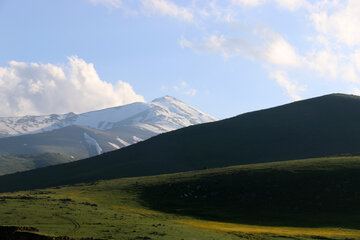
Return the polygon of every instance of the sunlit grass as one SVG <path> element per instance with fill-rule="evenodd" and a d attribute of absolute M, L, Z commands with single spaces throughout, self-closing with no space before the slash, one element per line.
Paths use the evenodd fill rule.
<path fill-rule="evenodd" d="M 360 239 L 360 231 L 352 229 L 332 228 L 306 228 L 284 227 L 279 227 L 259 226 L 227 223 L 211 221 L 197 220 L 186 220 L 182 219 L 180 220 L 174 220 L 175 222 L 180 223 L 194 227 L 204 229 L 214 230 L 228 232 L 237 232 L 249 234 L 255 234 L 259 235 L 266 234 L 270 234 L 282 236 L 288 236 L 292 237 L 301 236 L 310 236 L 332 238 L 353 238 Z"/>

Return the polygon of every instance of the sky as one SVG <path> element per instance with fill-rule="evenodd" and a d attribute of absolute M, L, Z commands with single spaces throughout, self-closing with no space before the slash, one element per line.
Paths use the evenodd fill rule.
<path fill-rule="evenodd" d="M 74 112 L 78 113 L 141 101 L 150 101 L 158 97 L 170 95 L 220 119 L 230 117 L 247 112 L 332 93 L 360 94 L 360 12 L 360 1 L 356 0 L 205 0 L 12 0 L 0 0 L 0 117 Z"/>

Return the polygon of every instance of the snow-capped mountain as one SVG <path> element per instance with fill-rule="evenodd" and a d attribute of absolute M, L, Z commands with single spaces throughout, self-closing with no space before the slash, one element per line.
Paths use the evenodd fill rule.
<path fill-rule="evenodd" d="M 166 96 L 147 103 L 134 103 L 122 106 L 79 114 L 70 113 L 61 115 L 55 114 L 44 116 L 6 117 L 0 118 L 0 151 L 0 155 L 34 154 L 46 152 L 55 152 L 79 159 L 124 147 L 149 138 L 158 134 L 188 126 L 217 120 L 217 119 L 190 106 L 170 96 Z"/>
<path fill-rule="evenodd" d="M 217 119 L 194 108 L 170 96 L 155 99 L 151 102 L 147 103 L 138 102 L 118 107 L 111 108 L 79 114 L 70 113 L 61 115 L 54 114 L 43 116 L 6 117 L 0 117 L 0 136 L 3 137 L 37 133 L 49 131 L 72 125 L 77 125 L 99 130 L 109 130 L 115 126 L 124 125 L 130 125 L 149 130 L 155 133 L 160 133 L 173 130 L 190 125 L 214 121 Z"/>

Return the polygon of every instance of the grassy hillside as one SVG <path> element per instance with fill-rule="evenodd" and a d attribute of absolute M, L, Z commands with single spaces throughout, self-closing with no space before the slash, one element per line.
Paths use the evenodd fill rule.
<path fill-rule="evenodd" d="M 26 154 L 14 156 L 4 156 L 0 157 L 0 175 L 8 174 L 16 172 L 26 171 L 32 169 L 53 165 L 70 162 L 76 160 L 70 157 L 65 156 L 57 153 L 44 153 L 40 154 Z"/>
<path fill-rule="evenodd" d="M 76 238 L 91 237 L 98 239 L 238 239 L 268 240 L 353 239 L 360 239 L 360 188 L 360 156 L 304 160 L 240 166 L 164 175 L 134 178 L 127 178 L 23 192 L 0 194 L 0 219 L 1 225 L 31 226 L 39 229 L 41 234 L 60 236 L 64 235 Z"/>
<path fill-rule="evenodd" d="M 167 181 L 157 183 L 151 186 L 147 186 L 142 190 L 141 197 L 146 205 L 152 209 L 184 215 L 188 215 L 202 219 L 246 224 L 307 227 L 339 227 L 360 229 L 360 156 L 354 157 L 339 157 L 299 160 L 262 164 L 248 165 L 179 174 L 174 177 L 169 177 Z"/>
<path fill-rule="evenodd" d="M 325 96 L 297 102 L 274 108 L 243 114 L 236 117 L 216 122 L 188 127 L 154 137 L 148 140 L 125 148 L 88 159 L 59 166 L 40 169 L 24 173 L 0 177 L 0 191 L 6 191 L 44 187 L 103 179 L 161 174 L 243 164 L 277 161 L 315 157 L 328 156 L 345 153 L 360 152 L 360 97 L 337 94 Z"/>

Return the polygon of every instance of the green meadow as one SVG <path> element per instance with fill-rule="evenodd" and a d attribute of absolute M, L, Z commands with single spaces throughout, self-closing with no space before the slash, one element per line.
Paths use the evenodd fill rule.
<path fill-rule="evenodd" d="M 239 166 L 154 176 L 117 179 L 37 190 L 0 194 L 0 220 L 2 226 L 29 226 L 39 228 L 39 234 L 54 236 L 67 236 L 78 239 L 89 237 L 97 239 L 286 239 L 360 239 L 360 156 L 344 156 L 340 157 L 311 159 Z"/>

